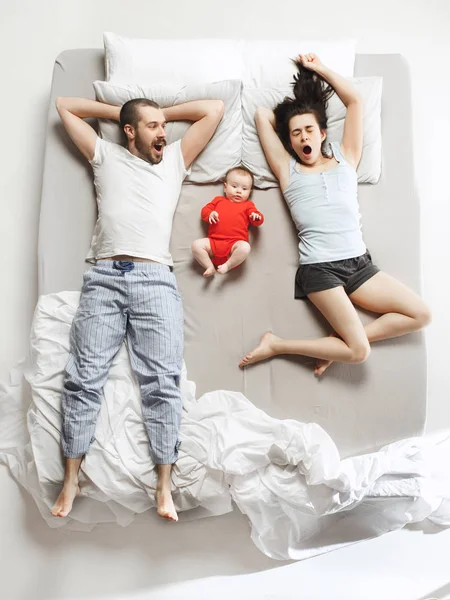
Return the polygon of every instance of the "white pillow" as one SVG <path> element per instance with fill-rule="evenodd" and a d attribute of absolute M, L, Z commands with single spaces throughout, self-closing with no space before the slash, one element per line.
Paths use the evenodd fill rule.
<path fill-rule="evenodd" d="M 346 77 L 352 77 L 354 72 L 356 40 L 338 40 L 329 42 L 293 40 L 260 40 L 250 41 L 218 39 L 162 40 L 125 38 L 112 33 L 104 33 L 106 79 L 111 82 L 128 84 L 135 83 L 142 85 L 203 83 L 231 79 L 242 79 L 245 85 L 256 87 L 284 87 L 291 83 L 295 68 L 290 60 L 300 53 L 315 52 L 326 65 Z"/>
<path fill-rule="evenodd" d="M 244 124 L 243 135 L 242 162 L 255 175 L 255 186 L 264 189 L 278 186 L 278 182 L 271 170 L 266 160 L 258 137 L 254 120 L 255 111 L 259 106 L 272 109 L 287 96 L 292 96 L 292 88 L 278 89 L 257 89 L 244 87 L 242 96 Z M 381 130 L 381 111 L 382 77 L 367 77 L 350 79 L 362 96 L 364 108 L 363 147 L 362 155 L 358 170 L 358 182 L 374 184 L 378 182 L 381 172 L 381 151 L 382 147 Z M 328 122 L 328 128 L 327 137 L 330 142 L 342 140 L 346 109 L 336 93 L 329 101 L 327 110 Z"/>
<path fill-rule="evenodd" d="M 206 39 L 180 40 L 133 39 L 119 36 L 113 33 L 104 33 L 106 79 L 111 82 L 128 84 L 137 83 L 141 85 L 162 84 L 177 84 L 204 83 L 232 79 L 243 79 L 244 67 L 241 43 L 236 40 Z"/>
<path fill-rule="evenodd" d="M 246 71 L 244 81 L 245 85 L 262 88 L 282 88 L 287 87 L 293 82 L 293 75 L 298 71 L 291 60 L 297 57 L 299 53 L 307 53 L 311 52 L 317 54 L 321 61 L 333 70 L 345 77 L 353 77 L 356 47 L 356 40 L 343 40 L 328 42 L 319 41 L 285 40 L 276 41 L 260 40 L 244 42 L 243 48 Z"/>
<path fill-rule="evenodd" d="M 220 99 L 224 101 L 225 107 L 224 115 L 212 139 L 203 151 L 193 163 L 190 175 L 184 180 L 191 183 L 209 183 L 216 182 L 224 177 L 228 170 L 240 164 L 242 156 L 242 126 L 241 93 L 242 83 L 238 80 L 229 80 L 213 83 L 182 86 L 174 86 L 156 85 L 149 87 L 134 85 L 116 85 L 108 82 L 98 81 L 94 82 L 94 88 L 98 100 L 117 106 L 121 106 L 127 101 L 134 98 L 143 97 L 156 101 L 161 107 L 176 105 L 192 100 L 211 99 Z M 100 120 L 99 124 L 101 137 L 109 141 L 121 144 L 125 144 L 125 138 L 117 122 Z M 185 121 L 168 122 L 166 133 L 168 144 L 181 139 L 191 124 Z"/>

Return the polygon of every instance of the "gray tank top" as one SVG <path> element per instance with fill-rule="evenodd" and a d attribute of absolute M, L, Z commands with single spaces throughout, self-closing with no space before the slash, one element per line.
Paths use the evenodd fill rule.
<path fill-rule="evenodd" d="M 366 249 L 362 236 L 360 217 L 357 195 L 357 174 L 345 159 L 337 142 L 331 142 L 330 147 L 333 155 L 339 164 L 331 170 L 319 173 L 300 173 L 296 161 L 292 156 L 290 162 L 290 182 L 283 193 L 298 231 L 300 259 L 300 264 L 310 264 L 340 260 L 357 257 L 365 253 Z"/>

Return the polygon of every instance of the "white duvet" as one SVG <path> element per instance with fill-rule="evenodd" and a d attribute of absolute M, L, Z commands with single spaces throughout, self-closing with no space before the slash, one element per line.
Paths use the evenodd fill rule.
<path fill-rule="evenodd" d="M 302 559 L 426 519 L 443 526 L 450 526 L 450 439 L 437 443 L 421 438 L 407 439 L 387 446 L 376 453 L 341 460 L 337 448 L 326 432 L 319 425 L 271 418 L 239 393 L 221 390 L 208 393 L 196 400 L 194 383 L 188 381 L 185 369 L 182 378 L 183 411 L 180 457 L 173 470 L 174 499 L 182 518 L 197 518 L 232 511 L 232 499 L 250 521 L 253 541 L 262 552 L 275 559 Z M 81 481 L 82 493 L 69 517 L 60 519 L 51 516 L 49 510 L 58 494 L 63 476 L 63 464 L 60 449 L 60 391 L 67 357 L 70 327 L 79 299 L 78 292 L 65 292 L 41 297 L 37 306 L 32 330 L 30 357 L 12 372 L 10 385 L 1 387 L 0 396 L 0 461 L 8 465 L 13 475 L 32 495 L 49 526 L 73 530 L 90 530 L 98 523 L 111 522 L 126 526 L 139 514 L 153 507 L 156 478 L 142 421 L 138 387 L 131 371 L 125 346 L 116 357 L 107 382 L 95 440 L 82 466 Z"/>

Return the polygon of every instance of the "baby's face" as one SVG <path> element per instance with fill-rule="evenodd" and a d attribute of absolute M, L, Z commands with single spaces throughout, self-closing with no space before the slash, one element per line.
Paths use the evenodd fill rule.
<path fill-rule="evenodd" d="M 249 199 L 252 189 L 252 180 L 248 173 L 235 171 L 228 174 L 227 180 L 224 184 L 224 191 L 225 197 L 234 202 L 243 202 Z"/>

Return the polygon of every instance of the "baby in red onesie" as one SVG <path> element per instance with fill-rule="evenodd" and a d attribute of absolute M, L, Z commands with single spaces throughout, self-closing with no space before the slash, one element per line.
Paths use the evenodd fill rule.
<path fill-rule="evenodd" d="M 216 269 L 221 275 L 244 262 L 251 250 L 248 231 L 249 225 L 260 226 L 264 221 L 264 217 L 256 208 L 253 202 L 249 200 L 253 184 L 253 176 L 250 171 L 241 167 L 230 169 L 225 178 L 224 187 L 224 196 L 217 196 L 201 210 L 201 218 L 210 224 L 207 238 L 195 240 L 192 245 L 192 251 L 195 258 L 205 269 L 204 277 L 214 276 Z"/>

